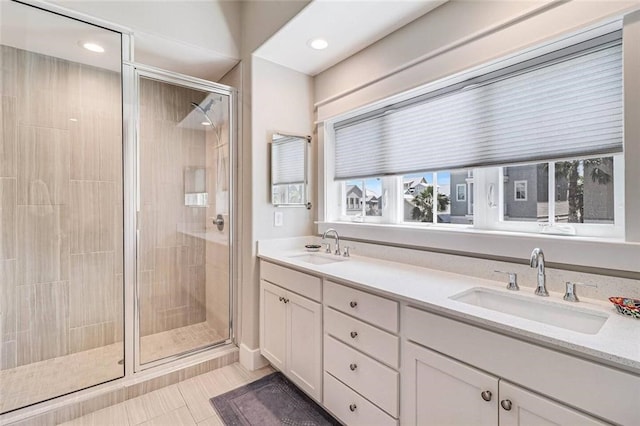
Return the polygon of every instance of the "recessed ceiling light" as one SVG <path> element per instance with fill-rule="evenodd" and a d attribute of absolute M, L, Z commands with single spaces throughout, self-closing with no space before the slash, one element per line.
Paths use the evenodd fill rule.
<path fill-rule="evenodd" d="M 103 47 L 95 43 L 91 42 L 84 42 L 81 46 L 90 51 L 98 53 L 102 53 L 106 50 Z"/>
<path fill-rule="evenodd" d="M 308 45 L 312 48 L 318 50 L 322 50 L 328 47 L 328 42 L 324 39 L 320 38 L 316 38 L 308 41 Z"/>
<path fill-rule="evenodd" d="M 206 126 L 210 126 L 211 124 L 211 123 L 204 121 L 200 123 L 202 124 L 200 125 Z"/>

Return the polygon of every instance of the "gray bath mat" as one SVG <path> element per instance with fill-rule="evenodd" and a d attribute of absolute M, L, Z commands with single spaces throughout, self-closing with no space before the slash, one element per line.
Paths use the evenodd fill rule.
<path fill-rule="evenodd" d="M 209 399 L 225 425 L 259 426 L 290 425 L 294 426 L 341 425 L 338 421 L 333 418 L 316 403 L 296 387 L 280 373 L 276 372 L 249 384 L 216 397 Z"/>

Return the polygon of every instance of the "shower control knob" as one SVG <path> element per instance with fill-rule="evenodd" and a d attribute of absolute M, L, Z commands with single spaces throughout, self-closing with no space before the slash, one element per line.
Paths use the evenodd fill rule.
<path fill-rule="evenodd" d="M 214 220 L 213 218 L 213 224 L 216 225 L 217 229 L 221 232 L 224 228 L 224 219 L 222 215 L 220 214 L 218 214 Z"/>

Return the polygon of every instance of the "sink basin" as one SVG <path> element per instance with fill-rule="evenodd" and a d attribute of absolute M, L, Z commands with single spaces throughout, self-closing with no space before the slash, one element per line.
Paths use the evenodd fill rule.
<path fill-rule="evenodd" d="M 345 260 L 337 256 L 333 257 L 329 257 L 332 255 L 310 254 L 304 254 L 302 255 L 290 256 L 290 258 L 296 260 L 316 265 L 320 265 L 341 262 Z"/>
<path fill-rule="evenodd" d="M 509 294 L 485 288 L 473 288 L 449 297 L 453 300 L 491 310 L 546 324 L 586 334 L 597 334 L 608 318 L 607 314 L 588 310 L 574 306 L 569 306 L 546 300 L 537 300 L 524 296 Z"/>

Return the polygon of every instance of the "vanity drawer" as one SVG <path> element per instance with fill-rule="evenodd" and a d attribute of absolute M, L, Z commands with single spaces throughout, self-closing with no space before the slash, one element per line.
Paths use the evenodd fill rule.
<path fill-rule="evenodd" d="M 325 407 L 343 423 L 350 426 L 369 426 L 373 425 L 382 426 L 397 426 L 398 422 L 374 405 L 332 376 L 326 372 L 324 374 L 324 395 L 323 399 Z"/>
<path fill-rule="evenodd" d="M 324 341 L 324 364 L 325 370 L 394 417 L 398 417 L 398 401 L 399 373 L 325 334 Z"/>
<path fill-rule="evenodd" d="M 320 303 L 321 299 L 322 286 L 320 278 L 267 262 L 261 260 L 260 265 L 260 278 L 271 283 L 285 288 Z"/>
<path fill-rule="evenodd" d="M 324 307 L 324 332 L 361 351 L 392 367 L 399 368 L 399 338 L 396 336 L 339 312 L 329 307 Z"/>
<path fill-rule="evenodd" d="M 324 288 L 324 300 L 325 304 L 339 311 L 343 312 L 394 333 L 398 333 L 398 302 L 364 292 L 329 281 L 325 281 Z"/>

